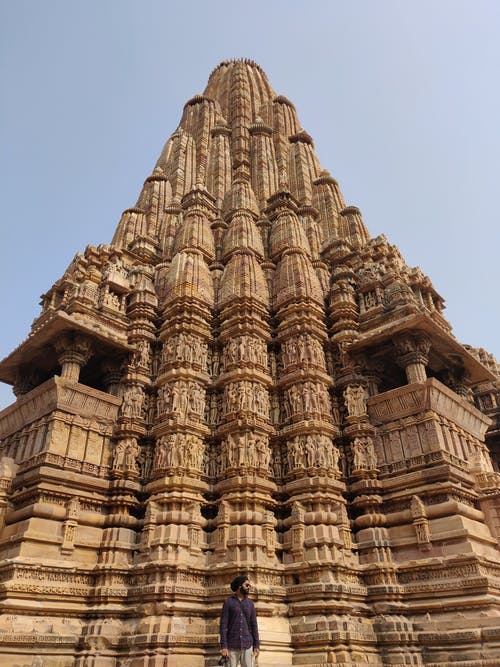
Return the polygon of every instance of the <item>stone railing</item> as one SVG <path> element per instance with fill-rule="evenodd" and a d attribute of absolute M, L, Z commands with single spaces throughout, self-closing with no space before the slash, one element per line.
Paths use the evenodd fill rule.
<path fill-rule="evenodd" d="M 41 452 L 19 464 L 19 472 L 25 472 L 31 468 L 43 465 L 48 465 L 60 469 L 64 469 L 101 478 L 107 478 L 110 473 L 110 467 L 106 465 L 101 465 L 79 460 L 71 457 L 64 456 L 50 452 Z"/>
<path fill-rule="evenodd" d="M 428 467 L 437 464 L 450 464 L 466 472 L 470 471 L 466 461 L 446 451 L 439 450 L 419 455 L 401 459 L 388 463 L 382 463 L 378 466 L 381 476 L 388 475 L 392 475 L 396 473 L 404 473 Z"/>
<path fill-rule="evenodd" d="M 489 418 L 453 391 L 434 378 L 428 378 L 425 383 L 417 383 L 406 385 L 372 397 L 368 400 L 368 410 L 372 423 L 377 425 L 385 424 L 426 411 L 431 411 L 454 422 L 457 426 L 463 429 L 473 437 L 479 440 L 483 440 L 486 431 L 491 422 Z"/>
<path fill-rule="evenodd" d="M 0 412 L 0 438 L 4 438 L 20 429 L 24 426 L 35 421 L 56 410 L 75 415 L 96 419 L 102 422 L 112 423 L 117 417 L 121 399 L 114 396 L 79 383 L 70 382 L 58 376 L 55 376 L 21 397 L 12 405 Z"/>

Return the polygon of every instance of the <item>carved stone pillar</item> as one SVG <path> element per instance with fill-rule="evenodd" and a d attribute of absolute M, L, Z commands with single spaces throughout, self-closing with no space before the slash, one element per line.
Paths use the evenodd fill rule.
<path fill-rule="evenodd" d="M 81 369 L 88 361 L 92 354 L 92 344 L 89 338 L 79 334 L 74 335 L 64 335 L 55 341 L 55 347 L 58 357 L 59 364 L 61 365 L 61 377 L 73 382 L 78 382 Z"/>
<path fill-rule="evenodd" d="M 459 395 L 469 402 L 473 403 L 473 394 L 469 384 L 469 377 L 466 371 L 462 368 L 449 368 L 443 375 L 443 382 Z"/>
<path fill-rule="evenodd" d="M 105 360 L 102 365 L 103 374 L 102 377 L 103 382 L 106 392 L 118 397 L 119 384 L 122 374 L 121 365 L 113 360 Z"/>
<path fill-rule="evenodd" d="M 426 369 L 428 362 L 428 354 L 431 346 L 431 342 L 428 336 L 422 333 L 414 334 L 406 333 L 395 337 L 393 341 L 398 352 L 397 360 L 400 366 L 403 367 L 406 373 L 408 384 L 421 382 L 425 382 L 427 378 Z"/>
<path fill-rule="evenodd" d="M 13 392 L 16 397 L 18 397 L 27 393 L 36 387 L 41 381 L 40 375 L 36 370 L 27 368 L 26 366 L 23 366 L 18 369 L 15 382 L 13 386 Z"/>

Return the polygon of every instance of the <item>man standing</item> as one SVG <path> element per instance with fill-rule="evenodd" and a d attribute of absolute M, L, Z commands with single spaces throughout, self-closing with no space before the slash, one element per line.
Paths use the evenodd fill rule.
<path fill-rule="evenodd" d="M 229 667 L 236 667 L 240 665 L 244 667 L 254 667 L 254 656 L 257 657 L 259 653 L 259 638 L 255 607 L 253 601 L 249 599 L 250 583 L 246 575 L 239 575 L 231 583 L 232 595 L 225 600 L 221 614 L 220 625 L 221 655 L 229 658 Z"/>

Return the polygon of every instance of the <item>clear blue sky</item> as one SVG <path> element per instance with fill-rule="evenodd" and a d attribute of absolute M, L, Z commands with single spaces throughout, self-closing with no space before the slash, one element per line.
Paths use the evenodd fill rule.
<path fill-rule="evenodd" d="M 197 0 L 85 0 L 1 0 L 0 5 L 0 72 L 3 103 L 0 110 L 2 211 L 0 257 L 1 359 L 27 337 L 32 319 L 39 313 L 38 298 L 60 277 L 76 252 L 90 244 L 109 243 L 122 210 L 134 204 L 143 182 L 152 169 L 164 142 L 177 126 L 185 101 L 204 89 L 211 70 L 223 59 L 246 56 L 261 64 L 277 94 L 285 94 L 295 105 L 304 128 L 313 137 L 322 165 L 338 179 L 348 203 L 359 206 L 372 236 L 383 233 L 399 247 L 410 266 L 419 265 L 446 301 L 446 314 L 459 341 L 490 350 L 500 359 L 499 256 L 500 94 L 500 3 L 495 0 Z M 10 388 L 0 384 L 0 408 L 13 402 Z"/>

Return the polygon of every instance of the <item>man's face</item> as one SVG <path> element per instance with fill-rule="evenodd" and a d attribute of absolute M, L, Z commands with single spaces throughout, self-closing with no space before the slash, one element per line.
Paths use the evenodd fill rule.
<path fill-rule="evenodd" d="M 251 587 L 249 580 L 247 580 L 243 582 L 243 583 L 240 587 L 240 589 L 239 589 L 242 594 L 246 596 L 249 594 L 250 590 L 250 585 Z"/>

